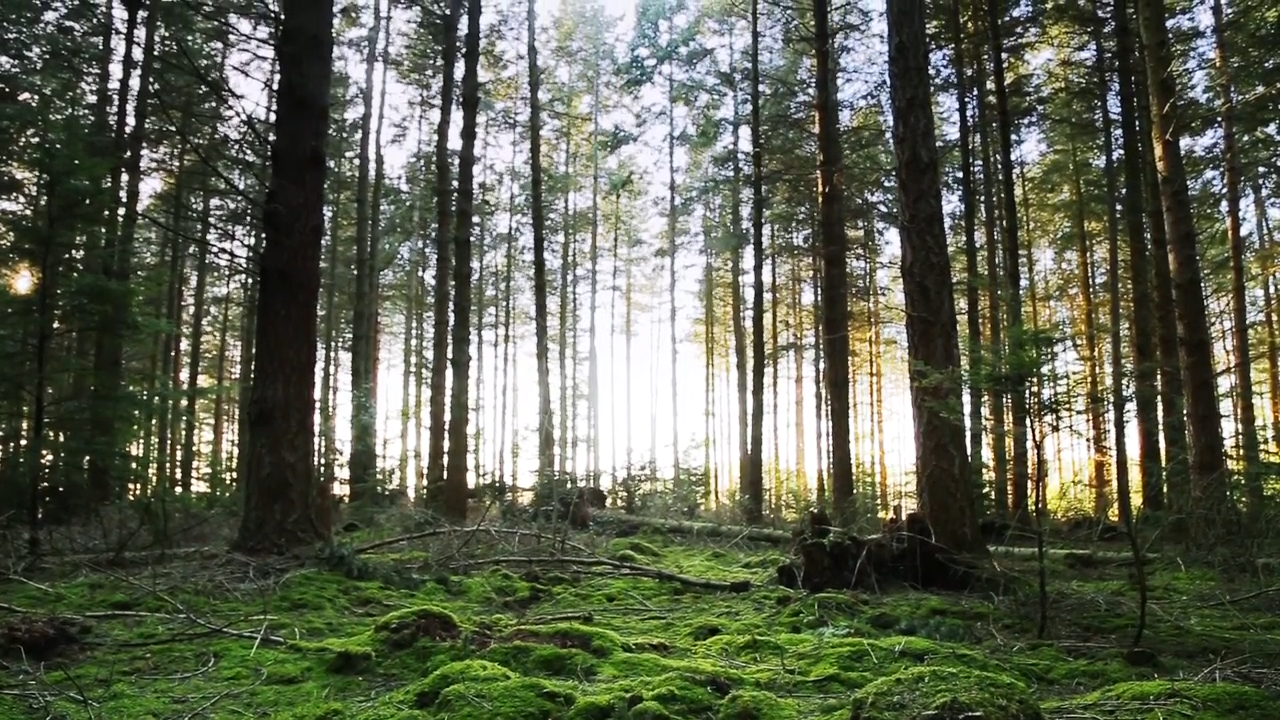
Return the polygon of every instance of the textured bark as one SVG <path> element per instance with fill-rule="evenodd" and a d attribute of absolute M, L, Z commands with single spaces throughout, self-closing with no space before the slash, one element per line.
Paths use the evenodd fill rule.
<path fill-rule="evenodd" d="M 1013 130 L 1006 82 L 1002 25 L 1004 17 L 1001 0 L 987 0 L 987 31 L 991 61 L 997 125 L 1004 235 L 1005 271 L 1007 290 L 1006 303 L 1010 362 L 1008 375 L 1009 381 L 1010 417 L 1012 424 L 1012 466 L 1011 509 L 1016 519 L 1026 519 L 1029 481 L 1027 380 L 1025 376 L 1027 345 L 1023 326 L 1022 309 L 1018 211 L 1014 186 L 1014 166 L 1012 154 Z"/>
<path fill-rule="evenodd" d="M 1159 411 L 1158 352 L 1156 341 L 1156 319 L 1152 296 L 1152 264 L 1144 230 L 1143 207 L 1143 159 L 1137 119 L 1133 62 L 1135 43 L 1126 0 L 1114 0 L 1113 17 L 1117 47 L 1117 73 L 1124 174 L 1123 209 L 1129 260 L 1130 288 L 1130 334 L 1134 367 L 1134 386 L 1143 509 L 1157 511 L 1164 508 Z"/>
<path fill-rule="evenodd" d="M 1166 230 L 1173 292 L 1177 315 L 1185 391 L 1192 491 L 1193 532 L 1199 543 L 1213 542 L 1228 521 L 1227 471 L 1213 358 L 1214 351 L 1206 314 L 1196 231 L 1180 143 L 1180 107 L 1172 67 L 1164 0 L 1139 0 L 1138 5 L 1144 43 L 1155 157 Z"/>
<path fill-rule="evenodd" d="M 277 96 L 277 123 L 291 131 L 278 134 L 273 141 L 271 182 L 263 217 L 265 243 L 259 264 L 257 351 L 249 413 L 247 473 L 242 480 L 244 508 L 234 548 L 241 552 L 279 552 L 327 539 L 331 536 L 330 489 L 315 478 L 313 453 L 315 400 L 314 392 L 321 249 L 324 231 L 325 142 L 328 135 L 334 12 L 332 0 L 284 0 L 277 46 L 280 74 Z"/>
<path fill-rule="evenodd" d="M 540 481 L 548 479 L 554 466 L 555 453 L 549 377 L 545 210 L 543 203 L 543 180 L 541 150 L 541 133 L 540 72 L 537 62 L 536 29 L 536 7 L 533 0 L 527 0 L 527 53 L 529 92 L 530 194 L 533 235 L 536 356 L 539 392 L 538 443 L 538 477 Z"/>
<path fill-rule="evenodd" d="M 1227 209 L 1227 230 L 1231 270 L 1231 297 L 1233 324 L 1232 339 L 1236 385 L 1236 409 L 1240 446 L 1243 452 L 1244 480 L 1250 525 L 1256 529 L 1262 523 L 1266 500 L 1261 471 L 1261 460 L 1254 399 L 1248 313 L 1248 290 L 1245 269 L 1245 248 L 1241 223 L 1242 171 L 1237 147 L 1234 91 L 1229 67 L 1230 57 L 1225 25 L 1226 21 L 1223 0 L 1213 0 L 1212 7 L 1215 54 L 1214 58 L 1221 109 L 1222 147 Z"/>
<path fill-rule="evenodd" d="M 452 241 L 451 234 L 452 206 L 451 170 L 448 143 L 453 108 L 458 27 L 464 0 L 449 0 L 448 14 L 444 28 L 440 106 L 434 153 L 436 220 L 436 262 L 434 276 L 432 316 L 432 352 L 430 370 L 429 426 L 425 502 L 432 503 L 444 480 L 445 464 L 444 460 L 446 428 L 445 405 L 447 378 Z"/>
<path fill-rule="evenodd" d="M 349 467 L 350 502 L 361 502 L 370 496 L 378 484 L 376 448 L 376 400 L 373 382 L 375 335 L 372 307 L 377 301 L 371 290 L 371 276 L 376 273 L 376 260 L 371 241 L 371 226 L 375 221 L 371 214 L 370 152 L 373 128 L 374 77 L 381 24 L 381 0 L 373 0 L 373 19 L 367 36 L 364 83 L 361 93 L 362 99 L 355 206 L 356 221 L 355 246 L 355 269 L 351 348 L 351 453 Z"/>
<path fill-rule="evenodd" d="M 848 330 L 847 238 L 844 225 L 843 200 L 843 163 L 839 124 L 833 30 L 831 26 L 829 0 L 813 0 L 816 73 L 816 109 L 818 132 L 819 166 L 818 193 L 821 245 L 821 331 L 823 340 L 824 379 L 830 406 L 830 436 L 831 458 L 830 487 L 836 518 L 852 519 L 856 510 L 854 506 L 853 466 L 850 443 L 850 352 Z"/>
<path fill-rule="evenodd" d="M 961 172 L 961 199 L 963 211 L 963 226 L 966 281 L 966 311 L 968 350 L 968 431 L 971 491 L 976 499 L 984 498 L 983 459 L 983 402 L 984 370 L 983 362 L 980 297 L 981 281 L 976 233 L 976 194 L 974 186 L 974 165 L 969 110 L 969 80 L 966 68 L 967 47 L 962 19 L 961 0 L 951 0 L 948 7 L 948 30 L 952 44 L 953 71 L 955 75 Z M 879 388 L 877 388 L 876 413 L 882 413 Z M 878 419 L 877 426 L 884 427 Z M 879 358 L 872 355 L 878 364 Z"/>
<path fill-rule="evenodd" d="M 1189 458 L 1181 361 L 1179 355 L 1177 321 L 1174 302 L 1166 231 L 1163 218 L 1153 144 L 1153 132 L 1145 70 L 1139 70 L 1134 77 L 1140 143 L 1143 155 L 1143 183 L 1147 224 L 1151 248 L 1153 288 L 1157 329 L 1157 346 L 1159 362 L 1160 399 L 1167 507 L 1176 514 L 1184 513 L 1189 509 L 1190 497 Z"/>
<path fill-rule="evenodd" d="M 891 0 L 887 5 L 890 85 L 902 245 L 902 267 L 916 452 L 917 491 L 921 506 L 940 544 L 957 551 L 976 551 L 984 547 L 972 501 L 964 425 L 958 410 L 962 405 L 961 364 L 951 270 L 943 217 L 940 174 L 933 116 L 924 0 Z"/>
<path fill-rule="evenodd" d="M 454 237 L 452 363 L 451 403 L 448 436 L 447 472 L 440 496 L 440 511 L 445 518 L 458 522 L 466 520 L 468 477 L 468 434 L 471 351 L 472 253 L 471 240 L 474 212 L 474 175 L 479 89 L 478 69 L 480 49 L 480 26 L 481 0 L 469 0 L 464 55 L 464 72 L 461 89 L 463 118 Z"/>

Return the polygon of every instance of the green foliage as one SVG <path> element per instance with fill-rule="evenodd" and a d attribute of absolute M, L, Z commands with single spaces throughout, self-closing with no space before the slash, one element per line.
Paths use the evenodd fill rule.
<path fill-rule="evenodd" d="M 293 720 L 427 720 L 464 717 L 484 720 L 686 718 L 745 720 L 848 719 L 853 706 L 867 720 L 915 720 L 930 713 L 982 712 L 988 718 L 1039 718 L 1038 701 L 1050 717 L 1086 714 L 1109 720 L 1155 720 L 1158 711 L 1214 720 L 1267 720 L 1276 700 L 1264 691 L 1225 682 L 1169 682 L 1163 677 L 1197 675 L 1225 652 L 1252 656 L 1280 637 L 1280 622 L 1250 605 L 1204 607 L 1216 574 L 1154 563 L 1151 588 L 1170 614 L 1154 617 L 1148 646 L 1158 657 L 1157 668 L 1131 668 L 1111 638 L 1126 638 L 1132 621 L 1121 599 L 1132 594 L 1122 569 L 1069 570 L 1051 557 L 1054 633 L 1063 641 L 1035 642 L 1031 605 L 1015 592 L 1003 598 L 951 595 L 836 593 L 799 595 L 766 585 L 741 595 L 713 595 L 626 575 L 587 576 L 539 570 L 517 574 L 499 567 L 462 576 L 431 567 L 437 579 L 410 590 L 379 579 L 352 579 L 323 567 L 252 570 L 228 560 L 159 567 L 128 583 L 115 574 L 51 573 L 34 579 L 42 585 L 6 584 L 6 603 L 63 615 L 123 610 L 132 616 L 95 618 L 89 631 L 95 644 L 72 648 L 57 661 L 107 717 L 166 717 L 174 675 L 182 675 L 183 692 L 213 697 L 234 688 L 209 709 L 214 717 L 256 707 Z M 633 553 L 644 564 L 711 579 L 771 574 L 782 555 L 702 546 L 680 546 L 656 534 L 600 542 L 598 552 Z M 246 633 L 239 638 L 212 631 L 175 642 L 172 600 L 211 624 Z M 0 655 L 16 669 L 24 666 L 9 646 L 13 617 L 0 618 Z M 25 717 L 21 697 L 0 696 L 0 717 Z M 370 562 L 420 566 L 422 553 L 369 557 Z M 1002 565 L 1020 574 L 1031 569 L 1026 561 L 1001 558 Z M 74 712 L 71 695 L 54 698 L 54 711 Z M 244 593 L 245 583 L 265 581 L 261 592 Z M 161 597 L 137 583 L 159 583 Z"/>

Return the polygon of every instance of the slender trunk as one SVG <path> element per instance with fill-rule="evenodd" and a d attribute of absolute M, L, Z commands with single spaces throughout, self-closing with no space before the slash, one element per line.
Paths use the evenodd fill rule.
<path fill-rule="evenodd" d="M 1245 269 L 1245 251 L 1241 220 L 1242 172 L 1237 147 L 1234 91 L 1230 74 L 1225 12 L 1223 0 L 1213 0 L 1212 7 L 1215 48 L 1214 64 L 1216 69 L 1221 109 L 1222 146 L 1227 206 L 1227 229 L 1231 269 L 1231 289 L 1233 328 L 1234 369 L 1237 387 L 1236 401 L 1240 442 L 1243 451 L 1244 481 L 1250 525 L 1254 530 L 1260 529 L 1266 500 L 1260 464 L 1261 460 L 1254 399 L 1248 313 L 1248 292 Z"/>
<path fill-rule="evenodd" d="M 1273 443 L 1280 449 L 1280 345 L 1278 341 L 1275 315 L 1273 282 L 1274 272 L 1273 250 L 1274 246 L 1267 220 L 1265 199 L 1260 182 L 1255 174 L 1251 184 L 1251 192 L 1254 204 L 1254 218 L 1256 241 L 1263 264 L 1261 276 L 1263 296 L 1268 377 L 1268 396 Z"/>
<path fill-rule="evenodd" d="M 1002 251 L 998 236 L 995 196 L 999 181 L 995 174 L 990 137 L 990 117 L 985 74 L 986 63 L 980 59 L 975 63 L 975 83 L 977 99 L 977 119 L 982 166 L 983 187 L 982 192 L 988 315 L 989 339 L 983 359 L 988 377 L 996 378 L 1005 372 L 1003 335 L 1004 331 L 1002 279 L 999 262 Z M 991 382 L 987 391 L 991 417 L 992 460 L 996 514 L 1003 519 L 1009 515 L 1009 478 L 1006 418 L 1006 390 L 1004 382 Z"/>
<path fill-rule="evenodd" d="M 590 436 L 589 450 L 590 456 L 590 482 L 593 487 L 600 487 L 600 398 L 597 341 L 597 321 L 599 245 L 600 160 L 599 143 L 601 92 L 600 88 L 601 60 L 599 43 L 593 43 L 595 47 L 592 84 L 592 118 L 591 147 L 592 157 L 591 236 L 589 252 L 590 268 L 589 272 L 588 349 L 588 414 L 587 423 Z"/>
<path fill-rule="evenodd" d="M 540 482 L 548 479 L 554 464 L 554 444 L 549 377 L 547 325 L 546 247 L 541 149 L 541 106 L 539 97 L 540 73 L 537 63 L 536 32 L 536 8 L 533 0 L 527 0 L 527 46 L 529 93 L 529 120 L 531 188 L 530 196 L 533 232 L 534 260 L 535 328 L 539 392 L 538 447 L 538 477 Z"/>
<path fill-rule="evenodd" d="M 1113 10 L 1116 40 L 1117 73 L 1124 172 L 1123 207 L 1129 257 L 1131 321 L 1130 332 L 1133 357 L 1136 416 L 1137 420 L 1143 508 L 1152 511 L 1162 510 L 1164 506 L 1158 401 L 1159 393 L 1155 311 L 1152 298 L 1151 259 L 1144 232 L 1143 203 L 1143 160 L 1137 118 L 1133 62 L 1135 43 L 1126 0 L 1116 0 Z"/>
<path fill-rule="evenodd" d="M 1144 206 L 1150 239 L 1159 367 L 1161 422 L 1164 450 L 1165 481 L 1168 507 L 1175 515 L 1188 512 L 1190 500 L 1189 452 L 1186 427 L 1184 387 L 1178 343 L 1177 322 L 1173 294 L 1166 229 L 1163 219 L 1154 152 L 1151 114 L 1145 71 L 1139 70 L 1134 77 L 1139 142 L 1142 152 Z M 1136 47 L 1135 56 L 1141 59 Z"/>
<path fill-rule="evenodd" d="M 197 251 L 196 284 L 194 291 L 190 347 L 188 353 L 188 370 L 185 389 L 184 434 L 182 446 L 180 481 L 184 494 L 191 491 L 196 456 L 197 400 L 199 386 L 201 357 L 203 352 L 203 338 L 206 309 L 206 298 L 209 240 L 212 218 L 212 202 L 211 181 L 207 174 L 203 177 L 200 240 Z"/>
<path fill-rule="evenodd" d="M 838 517 L 849 521 L 855 516 L 852 454 L 850 444 L 850 345 L 847 330 L 849 324 L 847 266 L 848 239 L 845 233 L 843 209 L 843 158 L 839 132 L 836 69 L 829 0 L 813 0 L 816 73 L 816 108 L 818 131 L 819 165 L 818 195 L 822 254 L 822 305 L 825 382 L 830 403 L 832 463 L 831 482 L 834 505 Z"/>
<path fill-rule="evenodd" d="M 1164 0 L 1138 0 L 1145 49 L 1154 149 L 1165 224 L 1168 234 L 1168 251 L 1178 324 L 1185 391 L 1193 506 L 1197 514 L 1192 533 L 1204 544 L 1213 541 L 1228 524 L 1228 480 L 1213 358 L 1212 337 L 1208 326 L 1202 282 L 1196 230 L 1181 148 L 1180 112 L 1168 38 Z"/>
<path fill-rule="evenodd" d="M 1005 73 L 1004 44 L 1002 33 L 1003 14 L 999 0 L 987 0 L 987 27 L 995 100 L 995 110 L 999 140 L 998 145 L 1003 205 L 1005 272 L 1008 293 L 1006 305 L 1009 331 L 1010 354 L 1020 364 L 1026 364 L 1022 356 L 1028 351 L 1023 329 L 1018 211 L 1014 183 L 1013 143 L 1014 137 Z M 1022 371 L 1010 372 L 1010 398 L 1013 448 L 1012 455 L 1012 509 L 1015 519 L 1025 520 L 1028 499 L 1029 465 L 1027 441 L 1028 415 L 1027 379 Z"/>
<path fill-rule="evenodd" d="M 91 498 L 99 504 L 126 493 L 130 472 L 130 461 L 127 455 L 128 441 L 133 432 L 124 406 L 128 395 L 124 381 L 124 336 L 129 333 L 132 299 L 131 284 L 133 247 L 139 218 L 143 155 L 151 100 L 151 84 L 160 11 L 158 2 L 148 2 L 141 61 L 131 130 L 126 143 L 116 142 L 128 159 L 114 171 L 112 182 L 113 198 L 118 196 L 121 173 L 127 174 L 128 180 L 121 223 L 118 229 L 112 227 L 106 244 L 107 252 L 104 275 L 112 290 L 103 305 L 94 357 L 94 386 L 90 424 L 96 447 L 90 458 L 88 477 Z M 124 138 L 124 106 L 127 101 L 129 76 L 127 70 L 122 78 L 120 106 L 117 116 L 117 138 Z M 136 27 L 138 9 L 131 7 L 129 16 L 130 28 Z"/>
<path fill-rule="evenodd" d="M 449 323 L 452 240 L 451 231 L 453 204 L 450 158 L 448 144 L 453 105 L 458 32 L 463 0 L 449 0 L 449 7 L 444 29 L 440 107 L 434 153 L 436 217 L 436 265 L 434 274 L 432 344 L 429 411 L 428 457 L 426 479 L 427 504 L 433 504 L 444 482 L 446 421 L 445 404 L 449 355 Z M 540 194 L 534 201 L 540 203 Z"/>
<path fill-rule="evenodd" d="M 229 279 L 224 289 L 218 335 L 218 347 L 215 374 L 215 390 L 212 409 L 213 421 L 209 468 L 210 493 L 217 496 L 224 492 L 223 464 L 225 455 L 226 401 L 226 371 L 228 362 L 229 333 L 231 310 L 231 284 Z"/>
<path fill-rule="evenodd" d="M 974 164 L 972 156 L 972 136 L 969 113 L 969 80 L 966 68 L 967 46 L 962 19 L 961 0 L 952 0 L 949 4 L 948 31 L 951 36 L 953 71 L 955 76 L 961 171 L 961 191 L 966 281 L 966 303 L 968 374 L 968 436 L 972 493 L 979 503 L 984 496 L 983 424 L 983 387 L 985 383 L 982 354 L 981 309 L 979 303 L 981 282 L 976 234 L 976 193 L 974 187 Z M 877 387 L 876 412 L 883 412 Z M 874 363 L 880 366 L 879 349 L 875 349 Z M 880 432 L 880 453 L 883 457 L 883 431 Z"/>
<path fill-rule="evenodd" d="M 565 477 L 568 470 L 570 437 L 569 430 L 571 393 L 569 379 L 569 342 L 571 269 L 573 258 L 571 218 L 569 203 L 570 190 L 566 189 L 563 197 L 562 220 L 562 234 L 559 277 L 558 306 L 558 354 L 559 418 L 558 473 L 561 478 Z M 563 176 L 568 182 L 572 183 L 572 138 L 566 125 L 564 129 L 564 153 Z"/>
<path fill-rule="evenodd" d="M 745 515 L 748 523 L 759 523 L 763 518 L 764 495 L 763 478 L 763 421 L 764 403 L 763 390 L 765 370 L 764 314 L 763 163 L 761 104 L 759 0 L 751 0 L 751 54 L 750 125 L 752 148 L 752 216 L 751 225 L 753 257 L 752 348 L 752 399 L 749 456 L 749 467 L 742 475 L 741 481 L 747 505 Z M 745 363 L 740 361 L 739 373 L 743 372 Z M 744 380 L 739 380 L 739 389 L 744 389 Z"/>
<path fill-rule="evenodd" d="M 829 467 L 830 457 L 824 442 L 825 401 L 822 380 L 825 370 L 823 359 L 824 344 L 823 339 L 824 322 L 821 295 L 821 258 L 815 255 L 812 267 L 811 280 L 814 290 L 813 312 L 814 318 L 813 333 L 814 349 L 813 356 L 815 433 L 817 458 L 815 479 L 817 506 L 822 509 L 827 507 L 826 469 Z"/>
<path fill-rule="evenodd" d="M 372 246 L 370 228 L 373 221 L 370 210 L 370 150 L 373 127 L 374 78 L 381 21 L 381 0 L 374 0 L 372 21 L 367 37 L 364 83 L 361 94 L 363 107 L 360 128 L 355 206 L 356 222 L 355 274 L 351 347 L 351 453 L 349 467 L 350 502 L 361 502 L 371 495 L 377 485 L 376 440 L 376 404 L 373 385 L 373 336 L 375 329 L 370 323 L 372 303 L 377 302 L 370 292 L 370 282 L 376 263 Z"/>
<path fill-rule="evenodd" d="M 678 354 L 676 279 L 678 249 L 677 226 L 677 212 L 675 164 L 675 151 L 676 135 L 674 111 L 675 89 L 672 71 L 669 66 L 667 80 L 668 111 L 667 116 L 667 165 L 668 175 L 667 230 L 669 246 L 668 278 L 669 318 L 671 375 L 670 384 L 670 395 L 672 403 L 672 421 L 671 428 L 673 469 L 672 474 L 673 482 L 677 488 L 683 487 L 680 465 L 680 434 L 679 427 L 678 378 L 679 373 Z"/>
<path fill-rule="evenodd" d="M 1071 167 L 1073 188 L 1074 228 L 1079 269 L 1080 311 L 1084 332 L 1085 346 L 1084 361 L 1086 376 L 1086 401 L 1089 430 L 1091 459 L 1089 485 L 1092 490 L 1094 514 L 1099 520 L 1108 516 L 1110 507 L 1108 463 L 1109 451 L 1107 446 L 1105 404 L 1100 385 L 1100 355 L 1097 335 L 1096 304 L 1094 298 L 1095 277 L 1092 265 L 1091 248 L 1085 222 L 1085 205 L 1077 149 L 1073 143 L 1071 147 Z M 1123 433 L 1123 428 L 1117 428 L 1117 434 Z"/>
<path fill-rule="evenodd" d="M 468 475 L 468 431 L 471 352 L 471 270 L 472 254 L 471 239 L 474 211 L 474 169 L 476 162 L 477 119 L 479 103 L 479 84 L 480 26 L 481 0 L 468 0 L 467 27 L 464 45 L 464 71 L 461 89 L 463 118 L 462 143 L 459 159 L 456 222 L 454 230 L 454 245 L 455 253 L 453 275 L 452 391 L 448 435 L 448 452 L 447 473 L 441 497 L 440 507 L 444 517 L 454 521 L 466 521 Z"/>

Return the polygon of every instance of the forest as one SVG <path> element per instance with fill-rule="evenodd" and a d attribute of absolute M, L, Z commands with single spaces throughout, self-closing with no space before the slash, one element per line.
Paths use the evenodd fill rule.
<path fill-rule="evenodd" d="M 352 0 L 0 0 L 0 556 L 0 718 L 597 719 L 837 720 L 1274 719 L 1280 710 L 1280 353 L 1276 273 L 1280 172 L 1280 7 L 1264 0 L 982 0 Z"/>

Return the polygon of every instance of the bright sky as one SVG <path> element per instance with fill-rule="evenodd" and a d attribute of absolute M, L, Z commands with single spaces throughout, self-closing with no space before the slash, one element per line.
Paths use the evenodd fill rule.
<path fill-rule="evenodd" d="M 622 331 L 623 303 L 619 292 L 614 319 L 608 252 L 602 248 L 600 290 L 596 312 L 601 405 L 600 447 L 602 471 L 625 464 L 628 424 L 634 462 L 646 461 L 655 445 L 660 468 L 670 471 L 672 456 L 671 353 L 666 261 L 657 259 L 636 274 L 635 286 L 657 290 L 638 299 L 650 311 L 636 310 L 629 406 Z M 677 290 L 677 408 L 682 464 L 702 464 L 706 421 L 706 380 L 703 344 L 692 336 L 695 320 L 702 315 L 699 283 L 703 268 L 699 219 L 694 218 L 680 237 Z M 379 370 L 379 437 L 386 455 L 385 465 L 393 469 L 400 451 L 400 410 L 403 387 L 402 313 L 383 311 L 382 355 Z M 522 482 L 527 483 L 535 462 L 537 390 L 532 321 L 519 326 L 513 356 L 513 409 L 520 433 Z M 665 241 L 665 129 L 656 127 L 629 155 L 646 181 L 647 204 L 653 208 L 641 230 L 649 247 Z M 483 402 L 477 419 L 482 421 L 482 470 L 493 471 L 498 451 L 500 356 L 495 357 L 493 319 L 489 312 L 483 338 Z M 911 420 L 896 362 L 887 358 L 885 390 L 888 460 L 896 477 L 912 463 Z M 778 427 L 781 465 L 794 465 L 794 377 L 789 359 L 779 370 Z M 585 281 L 579 303 L 579 350 L 582 360 L 578 382 L 582 392 L 577 435 L 580 440 L 578 471 L 588 471 L 586 415 L 588 299 Z M 715 377 L 718 436 L 736 437 L 736 401 L 733 376 L 720 366 Z M 811 357 L 805 356 L 804 383 L 806 465 L 811 476 L 816 466 L 817 451 L 813 412 Z M 557 440 L 560 435 L 557 333 L 558 303 L 553 295 L 550 303 L 552 384 Z M 350 424 L 348 403 L 342 401 L 349 387 L 344 367 L 339 392 L 339 443 L 345 455 Z M 635 7 L 630 1 L 604 0 L 606 12 L 622 16 L 622 43 L 629 35 Z M 408 95 L 393 80 L 388 92 L 388 119 L 408 113 Z M 390 173 L 403 166 L 413 138 L 386 149 Z M 728 469 L 736 464 L 736 450 L 723 446 L 715 450 L 724 485 Z M 510 158 L 511 146 L 505 136 L 491 138 L 486 149 L 491 157 Z M 557 0 L 538 0 L 540 26 L 548 26 L 556 13 Z M 590 179 L 586 174 L 583 189 L 572 202 L 589 213 Z M 560 236 L 549 238 L 553 283 L 560 250 Z M 765 417 L 766 463 L 771 456 L 772 417 Z M 360 57 L 348 58 L 349 72 L 362 78 Z M 868 387 L 861 387 L 863 415 L 869 417 Z M 522 136 L 515 150 L 521 158 L 527 153 L 527 140 Z M 720 307 L 718 334 L 730 330 Z M 545 66 L 551 54 L 544 42 L 539 55 Z M 544 154 L 555 149 L 551 134 L 544 141 Z M 454 145 L 459 144 L 460 117 L 454 124 Z M 741 141 L 745 152 L 750 140 L 744 128 Z M 661 97 L 651 92 L 645 101 L 661 101 Z M 606 229 L 602 227 L 602 246 L 607 249 Z M 678 169 L 687 160 L 678 153 Z"/>

